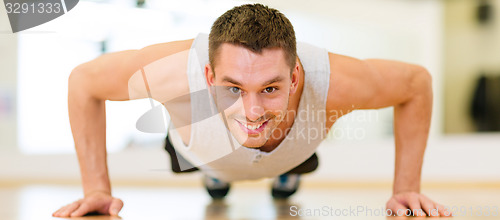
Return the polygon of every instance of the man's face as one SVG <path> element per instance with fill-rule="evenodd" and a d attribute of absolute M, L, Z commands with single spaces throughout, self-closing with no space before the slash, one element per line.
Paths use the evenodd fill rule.
<path fill-rule="evenodd" d="M 223 112 L 229 129 L 241 145 L 252 148 L 257 148 L 263 146 L 284 118 L 287 112 L 289 99 L 295 92 L 298 84 L 298 64 L 294 67 L 291 75 L 291 68 L 286 62 L 283 50 L 276 48 L 263 50 L 260 55 L 238 45 L 223 43 L 216 58 L 217 64 L 214 70 L 208 63 L 205 69 L 206 78 L 211 92 L 214 96 L 219 111 Z M 285 135 L 283 131 L 276 134 Z"/>

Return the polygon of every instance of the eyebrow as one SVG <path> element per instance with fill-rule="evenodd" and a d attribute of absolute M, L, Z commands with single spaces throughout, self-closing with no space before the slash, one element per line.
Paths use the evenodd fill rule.
<path fill-rule="evenodd" d="M 262 84 L 264 86 L 277 82 L 283 81 L 283 77 L 281 76 L 277 76 L 267 81 Z M 239 82 L 227 76 L 224 76 L 222 80 L 222 82 L 227 82 L 240 86 L 242 86 L 243 85 Z"/>

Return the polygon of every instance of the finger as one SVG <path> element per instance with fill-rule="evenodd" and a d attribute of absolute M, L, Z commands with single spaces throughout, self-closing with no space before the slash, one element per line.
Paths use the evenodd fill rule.
<path fill-rule="evenodd" d="M 414 216 L 425 216 L 425 214 L 421 208 L 420 201 L 418 196 L 412 196 L 408 198 L 408 204 L 410 209 L 411 209 L 413 217 Z"/>
<path fill-rule="evenodd" d="M 60 213 L 66 209 L 67 207 L 71 205 L 71 204 L 64 206 L 60 208 L 52 214 L 54 217 L 60 217 Z M 73 203 L 81 203 L 82 199 L 78 200 Z"/>
<path fill-rule="evenodd" d="M 70 214 L 77 209 L 80 205 L 80 203 L 79 202 L 75 202 L 65 207 L 65 209 L 60 212 L 59 215 L 63 217 L 69 217 Z"/>
<path fill-rule="evenodd" d="M 120 211 L 121 210 L 123 206 L 123 202 L 119 199 L 114 198 L 112 202 L 109 209 L 109 214 L 115 216 L 117 216 Z"/>
<path fill-rule="evenodd" d="M 88 204 L 89 203 L 82 203 L 75 211 L 70 214 L 71 217 L 80 217 L 92 211 Z"/>
<path fill-rule="evenodd" d="M 420 201 L 422 208 L 427 215 L 428 216 L 438 217 L 439 215 L 439 213 L 437 209 L 436 211 L 436 207 L 433 201 L 425 197 L 421 197 Z"/>
<path fill-rule="evenodd" d="M 387 205 L 386 209 L 390 209 L 391 210 L 393 215 L 396 216 L 405 216 L 405 214 L 407 209 L 408 208 L 394 199 L 392 199 L 387 203 L 386 207 Z"/>
<path fill-rule="evenodd" d="M 58 213 L 62 210 L 63 210 L 65 206 L 60 208 L 52 214 L 54 217 L 58 217 Z"/>
<path fill-rule="evenodd" d="M 442 205 L 440 204 L 436 204 L 436 206 L 438 209 L 440 216 L 448 217 L 452 216 L 452 212 L 450 211 Z"/>
<path fill-rule="evenodd" d="M 62 207 L 55 212 L 53 214 L 54 217 L 61 217 L 61 212 L 62 212 L 70 205 L 66 205 Z"/>

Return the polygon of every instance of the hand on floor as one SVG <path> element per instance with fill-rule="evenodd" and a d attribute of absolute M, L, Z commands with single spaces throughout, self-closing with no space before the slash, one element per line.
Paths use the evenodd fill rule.
<path fill-rule="evenodd" d="M 424 195 L 416 192 L 402 192 L 393 195 L 386 204 L 386 209 L 391 210 L 392 214 L 396 216 L 410 216 L 408 215 L 417 216 L 432 216 L 451 217 L 452 213 L 442 205 L 435 202 L 430 199 Z M 389 215 L 391 212 L 387 211 Z"/>
<path fill-rule="evenodd" d="M 76 201 L 61 208 L 52 214 L 55 217 L 77 217 L 82 216 L 89 213 L 96 213 L 100 214 L 107 215 L 117 216 L 119 212 L 123 207 L 123 203 L 120 199 L 112 197 L 110 194 L 100 191 L 96 191 L 85 196 L 85 198 Z"/>

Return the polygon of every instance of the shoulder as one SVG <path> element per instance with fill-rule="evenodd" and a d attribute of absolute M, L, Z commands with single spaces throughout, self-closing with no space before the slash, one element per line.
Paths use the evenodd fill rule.
<path fill-rule="evenodd" d="M 341 113 L 336 115 L 339 117 L 356 109 L 377 109 L 397 105 L 409 99 L 420 87 L 423 80 L 424 87 L 429 79 L 429 74 L 422 66 L 394 60 L 378 59 L 359 59 L 347 56 L 331 53 L 329 53 L 330 67 L 330 88 L 328 92 L 327 106 L 328 112 Z"/>
<path fill-rule="evenodd" d="M 374 92 L 372 87 L 366 86 L 367 85 L 366 81 L 373 80 L 371 76 L 365 72 L 370 68 L 361 60 L 347 56 L 329 52 L 328 57 L 330 65 L 329 86 L 329 90 L 327 96 L 327 112 L 333 115 L 335 119 L 350 112 L 357 108 L 359 104 L 368 102 Z"/>
<path fill-rule="evenodd" d="M 180 96 L 187 94 L 189 91 L 187 75 L 187 63 L 190 49 L 193 42 L 193 38 L 188 40 L 165 43 L 149 46 L 137 51 L 134 56 L 129 57 L 128 68 L 134 71 L 128 82 L 131 96 L 148 97 L 152 98 L 162 103 Z"/>
<path fill-rule="evenodd" d="M 156 44 L 149 46 L 143 48 L 139 50 L 137 50 L 133 56 L 129 56 L 126 63 L 126 68 L 134 69 L 135 70 L 139 70 L 154 63 L 165 59 L 171 56 L 177 56 L 182 53 L 188 52 L 193 42 L 193 39 L 187 39 L 189 40 L 176 41 L 164 43 Z"/>

